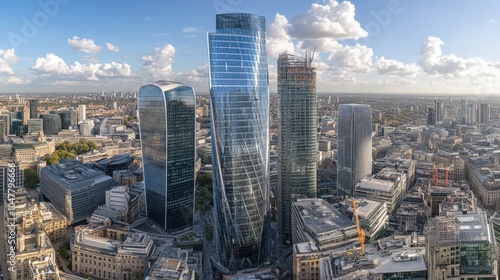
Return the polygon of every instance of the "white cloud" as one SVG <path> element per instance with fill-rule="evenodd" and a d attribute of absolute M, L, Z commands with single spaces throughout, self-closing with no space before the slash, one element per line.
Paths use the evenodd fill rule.
<path fill-rule="evenodd" d="M 316 51 L 321 52 L 327 51 L 328 52 L 332 52 L 336 50 L 342 49 L 343 46 L 337 40 L 330 38 L 319 38 L 317 39 L 309 39 L 299 42 L 298 46 L 302 49 L 312 49 L 316 48 Z"/>
<path fill-rule="evenodd" d="M 198 82 L 209 79 L 208 78 L 208 64 L 205 64 L 200 66 L 195 69 L 183 72 L 176 73 L 176 77 L 182 79 L 186 79 L 189 81 L 194 82 Z"/>
<path fill-rule="evenodd" d="M 490 19 L 489 22 L 491 23 L 495 23 L 497 21 L 494 19 Z"/>
<path fill-rule="evenodd" d="M 142 57 L 143 67 L 143 75 L 148 78 L 151 78 L 156 80 L 161 79 L 167 79 L 172 76 L 173 72 L 172 65 L 172 60 L 175 53 L 175 49 L 172 45 L 168 44 L 161 48 L 155 48 L 151 54 Z"/>
<path fill-rule="evenodd" d="M 13 75 L 15 73 L 14 72 L 11 67 L 19 62 L 20 58 L 15 54 L 15 50 L 13 49 L 8 49 L 6 50 L 0 49 L 0 75 L 3 74 Z"/>
<path fill-rule="evenodd" d="M 76 60 L 73 65 L 69 65 L 61 58 L 54 54 L 50 53 L 43 57 L 37 58 L 35 64 L 31 69 L 38 73 L 43 77 L 48 77 L 53 76 L 62 77 L 63 79 L 78 80 L 94 80 L 96 81 L 113 77 L 130 77 L 132 74 L 130 65 L 113 62 L 103 64 L 95 63 L 82 64 Z"/>
<path fill-rule="evenodd" d="M 22 84 L 30 84 L 31 82 L 31 80 L 23 77 L 15 76 L 11 76 L 7 78 L 6 83 L 9 84 L 21 85 Z"/>
<path fill-rule="evenodd" d="M 445 44 L 440 38 L 436 37 L 430 36 L 421 48 L 421 52 L 422 58 L 420 63 L 424 72 L 433 75 L 443 75 L 446 77 L 466 77 L 473 78 L 498 76 L 500 73 L 497 67 L 497 63 L 489 62 L 477 57 L 471 58 L 462 58 L 452 54 L 444 55 L 441 48 Z"/>
<path fill-rule="evenodd" d="M 372 70 L 372 66 L 373 50 L 363 45 L 356 44 L 355 46 L 344 46 L 340 49 L 330 54 L 327 60 L 331 62 L 330 65 L 337 69 L 347 70 L 358 73 L 366 73 Z"/>
<path fill-rule="evenodd" d="M 106 43 L 106 46 L 107 50 L 115 52 L 119 52 L 119 47 L 116 46 L 110 43 Z"/>
<path fill-rule="evenodd" d="M 163 33 L 153 33 L 153 36 L 158 37 L 168 37 L 168 33 L 165 33 L 161 32 Z"/>
<path fill-rule="evenodd" d="M 279 54 L 286 51 L 290 53 L 295 53 L 295 47 L 291 37 L 288 34 L 289 29 L 290 25 L 288 21 L 285 16 L 276 13 L 273 23 L 268 27 L 267 34 L 267 53 L 269 57 L 278 58 Z"/>
<path fill-rule="evenodd" d="M 198 33 L 203 32 L 203 27 L 198 27 L 200 28 L 194 27 L 184 27 L 182 31 L 182 32 L 187 33 Z"/>
<path fill-rule="evenodd" d="M 355 19 L 355 6 L 347 0 L 339 4 L 337 1 L 329 1 L 323 5 L 313 3 L 308 11 L 293 18 L 291 22 L 291 26 L 290 35 L 300 40 L 322 38 L 345 39 L 349 38 L 358 39 L 361 37 L 366 37 L 368 34 Z"/>
<path fill-rule="evenodd" d="M 376 61 L 376 67 L 378 75 L 393 75 L 405 77 L 406 76 L 415 76 L 421 72 L 420 68 L 414 63 L 410 64 L 405 64 L 401 62 L 396 60 L 388 59 L 382 57 Z"/>
<path fill-rule="evenodd" d="M 92 39 L 82 38 L 80 39 L 79 37 L 75 36 L 72 38 L 67 39 L 67 43 L 75 49 L 76 49 L 83 52 L 90 53 L 97 53 L 101 51 L 103 47 L 101 46 L 96 45 Z"/>

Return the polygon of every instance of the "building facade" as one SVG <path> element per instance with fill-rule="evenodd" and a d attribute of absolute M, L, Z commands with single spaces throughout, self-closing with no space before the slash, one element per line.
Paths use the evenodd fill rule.
<path fill-rule="evenodd" d="M 196 158 L 195 143 L 196 139 L 195 126 L 195 94 L 192 87 L 175 82 L 158 81 L 158 83 L 141 86 L 138 95 L 138 104 L 140 124 L 140 133 L 143 161 L 144 177 L 146 192 L 146 202 L 148 218 L 168 232 L 175 232 L 193 226 L 195 178 L 195 164 Z"/>
<path fill-rule="evenodd" d="M 62 128 L 61 117 L 57 114 L 44 114 L 46 115 L 42 115 L 43 123 L 43 130 L 45 135 L 57 135 Z"/>
<path fill-rule="evenodd" d="M 371 125 L 371 111 L 369 105 L 355 104 L 341 104 L 339 107 L 338 130 L 338 149 L 337 188 L 338 195 L 346 195 L 353 196 L 356 184 L 360 179 L 372 173 L 372 148 Z"/>
<path fill-rule="evenodd" d="M 262 260 L 261 255 L 266 254 L 265 237 L 269 213 L 269 90 L 266 42 L 266 26 L 264 17 L 250 14 L 221 14 L 216 16 L 216 32 L 208 34 L 210 80 L 212 151 L 212 171 L 213 176 L 216 259 L 225 268 L 236 269 L 247 266 L 254 266 Z"/>
<path fill-rule="evenodd" d="M 279 112 L 279 130 L 278 137 L 279 141 L 278 164 L 278 219 L 282 233 L 289 241 L 292 235 L 291 220 L 291 202 L 298 198 L 315 198 L 317 193 L 317 173 L 316 169 L 317 143 L 317 111 L 316 78 L 315 68 L 311 66 L 311 58 L 307 54 L 305 58 L 283 53 L 278 57 L 278 92 L 280 105 Z"/>

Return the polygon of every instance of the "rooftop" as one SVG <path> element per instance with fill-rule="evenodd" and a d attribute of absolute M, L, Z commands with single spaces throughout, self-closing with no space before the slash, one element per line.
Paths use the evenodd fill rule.
<path fill-rule="evenodd" d="M 102 172 L 88 167 L 76 160 L 61 160 L 61 163 L 47 166 L 42 169 L 42 176 L 47 176 L 54 180 L 58 181 L 62 186 L 71 191 L 86 187 L 93 184 L 97 184 L 105 181 L 112 180 L 112 177 L 106 175 Z"/>
<path fill-rule="evenodd" d="M 302 219 L 304 226 L 317 235 L 328 232 L 355 226 L 354 222 L 352 221 L 335 209 L 327 202 L 321 199 L 298 199 L 293 205 L 300 213 L 300 218 Z"/>
<path fill-rule="evenodd" d="M 369 178 L 362 178 L 360 182 L 356 184 L 356 189 L 360 188 L 365 189 L 378 191 L 387 192 L 392 192 L 394 188 L 395 184 L 393 182 L 385 180 L 377 179 L 371 177 Z"/>

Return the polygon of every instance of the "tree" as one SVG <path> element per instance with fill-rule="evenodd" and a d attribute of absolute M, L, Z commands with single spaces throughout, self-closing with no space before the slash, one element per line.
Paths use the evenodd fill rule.
<path fill-rule="evenodd" d="M 30 168 L 24 170 L 24 178 L 25 186 L 29 188 L 35 188 L 36 186 L 39 182 L 39 178 L 38 173 L 34 170 Z"/>

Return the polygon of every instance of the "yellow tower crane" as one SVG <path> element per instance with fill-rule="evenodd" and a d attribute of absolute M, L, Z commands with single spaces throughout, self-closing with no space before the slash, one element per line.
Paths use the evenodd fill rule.
<path fill-rule="evenodd" d="M 358 238 L 361 245 L 361 255 L 364 255 L 365 251 L 364 247 L 365 237 L 364 231 L 362 229 L 359 223 L 358 215 L 357 210 L 355 199 L 353 197 L 352 201 L 353 207 L 353 213 L 355 217 L 356 224 L 358 233 Z"/>

